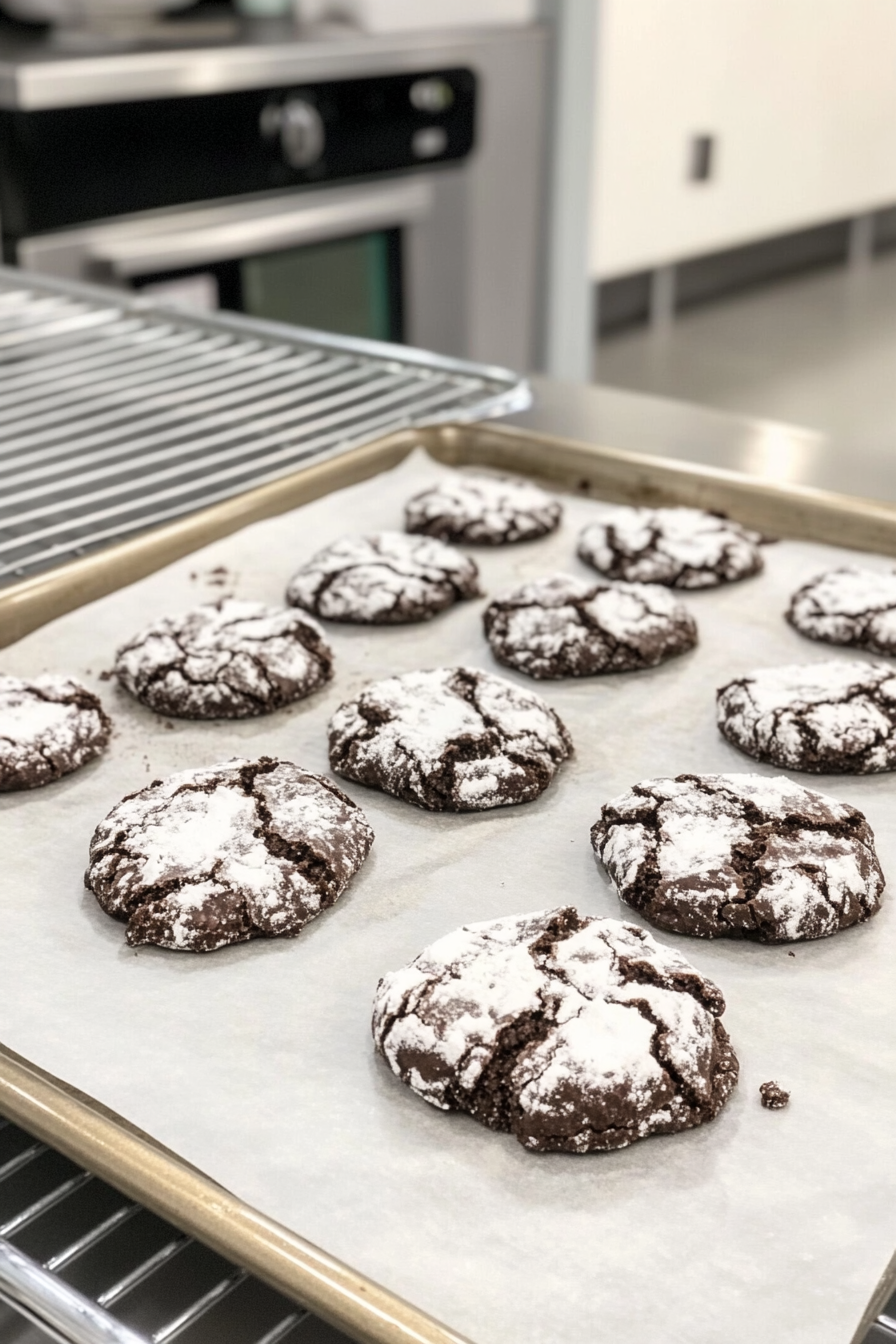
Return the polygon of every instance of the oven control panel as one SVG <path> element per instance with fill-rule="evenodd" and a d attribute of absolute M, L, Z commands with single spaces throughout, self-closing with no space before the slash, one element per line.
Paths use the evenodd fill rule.
<path fill-rule="evenodd" d="M 35 111 L 0 111 L 0 207 L 6 251 L 24 236 L 136 212 L 306 185 L 350 181 L 372 174 L 406 171 L 462 160 L 474 149 L 477 77 L 466 67 L 324 82 L 291 87 Z"/>

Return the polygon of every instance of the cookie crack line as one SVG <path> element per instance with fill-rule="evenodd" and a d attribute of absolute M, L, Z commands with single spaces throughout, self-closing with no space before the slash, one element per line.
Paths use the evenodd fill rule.
<path fill-rule="evenodd" d="M 174 662 L 152 670 L 140 679 L 139 684 L 141 695 L 146 695 L 155 688 L 164 685 L 171 672 L 179 673 L 190 688 L 197 690 L 205 689 L 219 692 L 224 688 L 236 697 L 242 697 L 263 709 L 268 709 L 268 703 L 264 696 L 255 693 L 243 686 L 236 688 L 231 686 L 228 682 L 220 680 L 221 676 L 233 662 L 232 651 L 227 662 L 218 672 L 215 677 L 201 677 L 191 674 L 185 666 L 187 655 L 183 661 Z M 275 689 L 255 656 L 247 651 L 243 654 L 248 658 L 262 675 L 270 691 Z"/>
<path fill-rule="evenodd" d="M 661 1037 L 668 1029 L 667 1025 L 657 1016 L 646 999 L 638 998 L 617 999 L 608 1000 L 626 1008 L 632 1007 L 647 1021 L 653 1026 L 653 1033 L 651 1037 L 650 1050 L 653 1057 L 672 1083 L 677 1096 L 693 1111 L 699 1114 L 705 1113 L 706 1107 L 686 1079 L 663 1050 Z"/>
<path fill-rule="evenodd" d="M 514 1096 L 510 1079 L 523 1053 L 533 1046 L 548 1043 L 551 1032 L 556 1026 L 556 1004 L 549 1001 L 548 986 L 540 986 L 537 991 L 540 1009 L 517 1015 L 499 1031 L 489 1059 L 470 1095 L 469 1106 L 460 1106 L 490 1126 L 519 1135 L 522 1118 L 518 1097 Z M 559 967 L 549 967 L 545 964 L 547 957 L 552 956 L 558 944 L 566 940 L 582 927 L 582 921 L 573 907 L 560 908 L 544 931 L 528 947 L 528 954 L 540 971 L 552 980 L 559 980 L 569 985 L 568 979 Z M 548 1044 L 549 1056 L 542 1071 L 546 1071 L 557 1049 Z"/>
<path fill-rule="evenodd" d="M 287 858 L 308 881 L 324 884 L 320 892 L 322 909 L 329 908 L 337 898 L 337 882 L 332 868 L 320 854 L 315 852 L 311 844 L 290 841 L 277 830 L 265 801 L 261 795 L 255 792 L 253 787 L 249 794 L 252 798 L 261 824 L 253 833 L 262 841 L 270 857 L 277 859 Z"/>

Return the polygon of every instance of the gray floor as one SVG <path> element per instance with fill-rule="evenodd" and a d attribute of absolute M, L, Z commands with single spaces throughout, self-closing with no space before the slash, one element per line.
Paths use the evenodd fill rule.
<path fill-rule="evenodd" d="M 814 272 L 758 288 L 681 313 L 666 331 L 638 327 L 604 339 L 599 345 L 596 362 L 598 382 L 605 385 L 695 402 L 721 410 L 804 426 L 823 433 L 839 449 L 888 458 L 896 455 L 896 253 L 888 252 L 860 269 L 837 268 Z"/>

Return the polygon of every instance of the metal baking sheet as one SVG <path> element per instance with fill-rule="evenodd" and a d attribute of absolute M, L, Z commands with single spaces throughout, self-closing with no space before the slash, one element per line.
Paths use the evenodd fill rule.
<path fill-rule="evenodd" d="M 720 1118 L 704 1128 L 603 1155 L 538 1157 L 470 1120 L 432 1110 L 402 1087 L 374 1057 L 369 1038 L 370 1002 L 377 978 L 459 923 L 572 902 L 585 912 L 628 918 L 594 864 L 587 835 L 601 803 L 641 777 L 682 771 L 758 769 L 717 736 L 713 689 L 734 674 L 761 664 L 850 655 L 802 640 L 780 617 L 795 585 L 852 553 L 817 543 L 784 541 L 767 549 L 764 576 L 687 598 L 701 626 L 698 650 L 651 672 L 540 686 L 571 729 L 578 753 L 539 802 L 478 815 L 435 816 L 349 784 L 377 831 L 372 857 L 340 902 L 293 941 L 257 942 L 202 957 L 132 949 L 80 883 L 92 828 L 124 793 L 166 772 L 239 754 L 274 752 L 326 771 L 325 724 L 334 707 L 370 678 L 454 661 L 495 668 L 480 632 L 481 602 L 464 604 L 424 626 L 373 630 L 330 627 L 338 674 L 328 691 L 276 715 L 242 724 L 165 724 L 97 677 L 140 622 L 223 592 L 277 602 L 291 569 L 314 549 L 346 531 L 400 526 L 403 498 L 449 469 L 420 454 L 372 479 L 231 536 L 37 631 L 3 652 L 3 670 L 27 675 L 52 668 L 76 673 L 101 692 L 117 726 L 107 757 L 53 787 L 0 799 L 4 851 L 1 1038 L 7 1046 L 111 1108 L 248 1202 L 480 1344 L 562 1344 L 647 1337 L 684 1344 L 751 1344 L 758 1339 L 847 1344 L 896 1240 L 892 1137 L 896 1100 L 896 918 L 890 901 L 869 925 L 793 950 L 664 936 L 720 984 L 729 1002 L 725 1019 L 741 1061 L 741 1084 Z M 575 534 L 602 505 L 569 496 L 561 532 L 536 544 L 476 552 L 487 591 L 555 569 L 586 573 L 574 556 Z M 875 831 L 885 873 L 896 874 L 892 776 L 805 780 L 865 809 Z M 771 1077 L 793 1091 L 791 1107 L 777 1114 L 759 1107 L 758 1085 Z"/>

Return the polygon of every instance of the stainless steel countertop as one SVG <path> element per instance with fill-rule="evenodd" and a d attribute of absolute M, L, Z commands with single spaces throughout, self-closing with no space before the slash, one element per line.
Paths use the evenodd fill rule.
<path fill-rule="evenodd" d="M 508 27 L 482 27 L 372 36 L 341 26 L 300 29 L 287 20 L 224 21 L 224 36 L 216 39 L 203 36 L 216 27 L 214 20 L 185 18 L 155 25 L 159 36 L 97 38 L 85 33 L 29 30 L 0 21 L 0 107 L 26 111 L 177 96 L 200 95 L 441 67 L 469 60 L 470 47 L 508 39 Z"/>
<path fill-rule="evenodd" d="M 691 461 L 739 472 L 769 480 L 804 485 L 880 500 L 896 501 L 896 457 L 848 452 L 820 432 L 803 427 L 737 416 L 696 405 L 604 387 L 532 378 L 536 399 L 533 409 L 509 418 L 509 422 L 536 430 L 622 449 Z"/>

